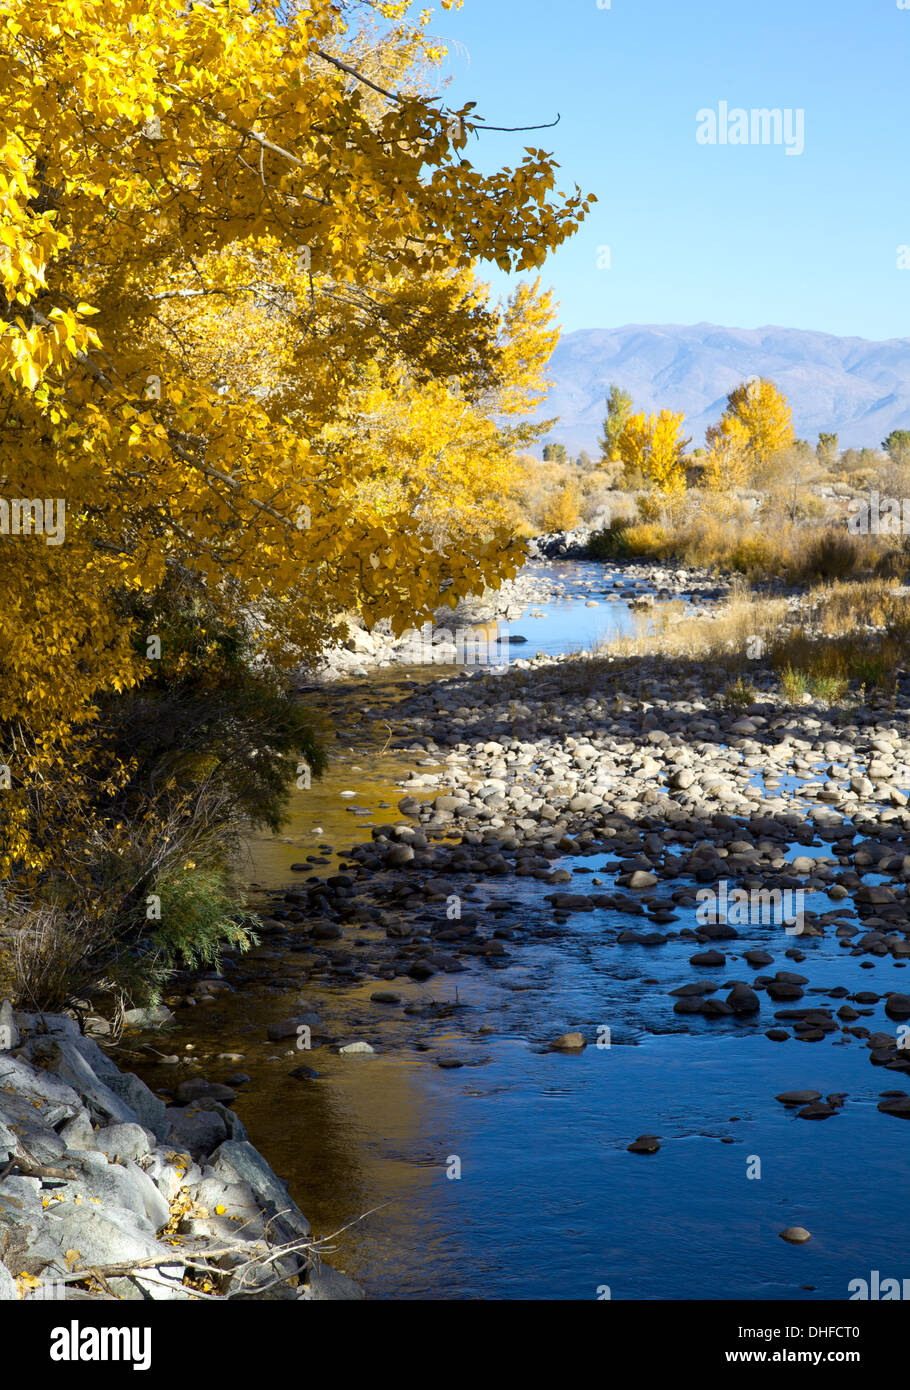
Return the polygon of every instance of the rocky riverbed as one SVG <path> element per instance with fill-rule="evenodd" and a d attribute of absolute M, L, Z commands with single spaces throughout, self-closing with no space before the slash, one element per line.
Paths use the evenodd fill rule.
<path fill-rule="evenodd" d="M 186 1300 L 256 1298 L 287 1300 L 357 1298 L 360 1292 L 351 1281 L 322 1264 L 307 1221 L 248 1136 L 229 1103 L 236 1097 L 232 1088 L 192 1076 L 182 1080 L 168 1106 L 134 1074 L 124 1073 L 70 1016 L 14 1013 L 7 1001 L 0 1014 L 0 1301 L 64 1299 Z"/>
<path fill-rule="evenodd" d="M 716 673 L 695 666 L 671 679 L 657 660 L 616 665 L 575 659 L 511 672 L 508 678 L 474 677 L 408 691 L 396 712 L 409 729 L 391 744 L 424 762 L 410 772 L 397 807 L 401 819 L 372 827 L 371 841 L 349 847 L 344 871 L 276 895 L 279 908 L 266 917 L 268 929 L 289 939 L 303 930 L 317 953 L 349 928 L 377 927 L 389 945 L 359 954 L 353 972 L 423 980 L 464 970 L 468 961 L 503 964 L 533 931 L 526 921 L 492 933 L 470 905 L 481 883 L 501 878 L 531 878 L 551 886 L 548 914 L 557 925 L 578 913 L 617 913 L 633 920 L 605 928 L 618 942 L 658 949 L 677 937 L 698 944 L 740 940 L 744 933 L 727 918 L 674 928 L 682 910 L 697 908 L 699 885 L 725 883 L 727 895 L 760 893 L 791 908 L 777 924 L 782 954 L 804 961 L 807 942 L 831 932 L 850 955 L 903 961 L 910 953 L 910 811 L 906 810 L 910 781 L 909 684 L 903 679 L 893 705 L 844 713 L 812 702 L 791 710 L 770 690 L 748 708 L 729 710 L 704 696 Z M 724 985 L 694 980 L 675 1006 L 677 1014 L 761 1014 L 760 992 L 773 1003 L 802 1001 L 809 979 L 786 970 Z M 842 1004 L 838 1024 L 828 1006 L 803 1006 L 776 1013 L 770 1033 L 812 1039 L 846 1028 L 852 1037 L 871 1037 L 872 1060 L 892 1070 L 910 1070 L 897 1035 L 865 1030 L 850 1004 Z M 896 990 L 858 1001 L 883 1004 L 892 1020 L 910 1016 L 910 997 Z M 585 869 L 562 861 L 604 856 L 589 893 L 577 878 Z M 696 967 L 725 967 L 727 958 L 715 948 L 692 956 Z M 512 918 L 512 904 L 500 901 L 484 911 Z M 768 952 L 757 948 L 745 965 L 771 964 Z M 792 907 L 798 892 L 800 904 L 824 896 L 828 908 Z"/>
<path fill-rule="evenodd" d="M 321 1236 L 339 1230 L 337 1262 L 375 1297 L 592 1297 L 605 1281 L 617 1297 L 845 1298 L 850 1279 L 884 1267 L 907 1224 L 901 1194 L 910 1170 L 908 1115 L 910 988 L 902 975 L 910 955 L 910 678 L 899 670 L 893 695 L 851 704 L 787 703 L 762 659 L 750 663 L 751 704 L 728 704 L 725 672 L 702 660 L 573 651 L 568 621 L 564 647 L 513 658 L 508 670 L 386 670 L 306 689 L 314 712 L 324 709 L 336 750 L 327 778 L 295 793 L 287 833 L 251 844 L 254 901 L 262 916 L 262 945 L 246 956 L 227 954 L 221 974 L 183 976 L 166 999 L 175 1017 L 163 1031 L 130 1031 L 118 1053 L 173 1116 L 187 1080 L 229 1087 L 237 1099 L 202 1105 L 202 1124 L 246 1125 Z M 705 575 L 580 566 L 543 572 L 546 597 L 560 616 L 631 605 L 618 595 L 682 602 L 707 622 L 724 587 Z M 517 631 L 534 623 L 525 607 Z"/>
<path fill-rule="evenodd" d="M 413 670 L 345 680 L 320 694 L 334 726 L 336 754 L 327 780 L 296 796 L 288 834 L 252 845 L 264 943 L 250 957 L 227 959 L 221 978 L 185 977 L 169 999 L 178 1023 L 173 1038 L 142 1042 L 135 1065 L 157 1090 L 173 1093 L 189 1067 L 223 1079 L 220 1051 L 230 1044 L 248 1075 L 236 1105 L 321 1231 L 354 1223 L 340 1243 L 342 1264 L 375 1296 L 579 1297 L 609 1275 L 626 1297 L 844 1297 L 848 1275 L 881 1260 L 904 1219 L 898 1195 L 907 1158 L 900 1118 L 909 1112 L 904 1024 L 910 1004 L 902 975 L 910 949 L 909 682 L 902 672 L 893 697 L 854 705 L 787 704 L 761 659 L 749 664 L 754 701 L 731 708 L 723 698 L 728 676 L 708 662 L 553 649 L 512 659 L 509 671 Z M 646 573 L 581 566 L 551 571 L 571 615 L 617 591 L 648 594 Z M 714 617 L 706 577 L 666 571 L 665 594 Z M 718 1260 L 697 1259 L 689 1221 L 710 1232 Z M 482 1180 L 450 1182 L 447 1162 L 457 1156 Z M 806 1228 L 798 1270 L 783 1230 Z M 749 1156 L 766 1161 L 762 1183 L 743 1185 Z M 556 1287 L 535 1271 L 558 1268 Z"/>

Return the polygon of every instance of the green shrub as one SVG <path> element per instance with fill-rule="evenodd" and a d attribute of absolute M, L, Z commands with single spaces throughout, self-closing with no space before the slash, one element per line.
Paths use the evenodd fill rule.
<path fill-rule="evenodd" d="M 849 687 L 849 683 L 846 677 L 838 675 L 824 675 L 810 678 L 809 685 L 811 693 L 818 698 L 833 703 L 843 699 Z"/>
<path fill-rule="evenodd" d="M 61 853 L 54 873 L 35 883 L 24 875 L 12 886 L 18 908 L 9 929 L 15 963 L 16 997 L 36 1008 L 58 1009 L 83 1000 L 103 1013 L 155 1001 L 174 966 L 214 965 L 225 946 L 246 948 L 254 939 L 255 920 L 245 913 L 232 879 L 232 867 L 250 827 L 279 828 L 300 762 L 318 777 L 327 763 L 322 744 L 300 703 L 288 693 L 280 673 L 255 660 L 246 633 L 223 622 L 203 593 L 175 580 L 152 599 L 124 600 L 124 613 L 139 631 L 161 637 L 161 661 L 149 661 L 149 678 L 137 688 L 99 700 L 97 716 L 83 731 L 93 792 L 64 777 L 35 806 L 50 842 L 71 816 L 85 829 L 77 845 Z"/>
<path fill-rule="evenodd" d="M 807 674 L 788 665 L 780 672 L 780 681 L 783 692 L 787 700 L 792 704 L 801 702 L 803 697 L 808 691 L 809 682 Z"/>
<path fill-rule="evenodd" d="M 255 916 L 239 912 L 236 894 L 232 892 L 224 874 L 216 869 L 198 869 L 194 866 L 166 873 L 155 885 L 156 895 L 160 900 L 160 920 L 150 939 L 161 955 L 164 967 L 169 970 L 178 964 L 191 969 L 203 966 L 219 966 L 221 952 L 225 947 L 246 949 L 257 941 L 256 931 L 258 920 Z"/>
<path fill-rule="evenodd" d="M 734 681 L 727 685 L 722 697 L 724 705 L 730 708 L 748 706 L 754 703 L 758 697 L 758 693 L 754 685 L 744 677 L 740 676 Z"/>
<path fill-rule="evenodd" d="M 588 544 L 588 551 L 592 559 L 600 561 L 625 560 L 631 558 L 631 550 L 627 536 L 629 521 L 614 519 L 605 527 L 591 535 Z"/>

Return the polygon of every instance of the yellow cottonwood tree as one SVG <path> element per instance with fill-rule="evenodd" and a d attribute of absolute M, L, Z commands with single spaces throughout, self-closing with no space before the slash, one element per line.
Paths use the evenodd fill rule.
<path fill-rule="evenodd" d="M 629 416 L 618 442 L 618 453 L 627 470 L 639 471 L 653 491 L 663 494 L 685 491 L 686 482 L 685 449 L 690 441 L 682 436 L 684 414 L 663 410 L 656 415 L 646 415 L 640 412 Z"/>
<path fill-rule="evenodd" d="M 703 468 L 703 479 L 706 487 L 715 492 L 721 493 L 730 492 L 749 483 L 751 461 L 749 449 L 750 436 L 747 427 L 736 414 L 728 414 L 715 426 L 711 426 L 706 432 L 706 439 L 709 447 Z"/>
<path fill-rule="evenodd" d="M 325 640 L 324 614 L 353 603 L 404 628 L 432 609 L 444 578 L 454 598 L 513 571 L 517 556 L 502 533 L 470 533 L 470 544 L 433 548 L 408 491 L 367 504 L 375 450 L 345 433 L 347 395 L 354 386 L 369 400 L 371 362 L 381 359 L 380 389 L 394 396 L 417 382 L 415 431 L 425 469 L 434 378 L 456 376 L 477 411 L 485 393 L 507 390 L 509 339 L 495 313 L 451 286 L 480 257 L 506 269 L 533 270 L 576 229 L 590 203 L 581 193 L 555 194 L 555 163 L 543 149 L 528 145 L 517 167 L 482 174 L 467 158 L 468 139 L 485 128 L 469 105 L 457 111 L 376 74 L 438 60 L 423 11 L 410 23 L 408 4 L 318 0 L 288 5 L 275 0 L 164 0 L 153 8 L 137 0 L 5 0 L 0 11 L 0 496 L 65 501 L 65 538 L 60 546 L 37 534 L 0 534 L 0 765 L 11 788 L 0 787 L 0 879 L 13 862 L 48 864 L 53 853 L 28 818 L 62 778 L 84 777 L 75 730 L 90 718 L 98 692 L 124 689 L 148 672 L 148 638 L 117 617 L 116 594 L 154 592 L 174 564 L 193 573 L 225 612 L 270 611 L 262 636 L 274 656 L 289 659 Z M 217 336 L 203 353 L 181 333 L 180 313 L 199 302 L 229 317 L 246 308 L 257 295 L 270 340 L 242 384 L 219 370 Z M 382 29 L 382 62 L 367 62 L 358 18 L 368 11 Z M 447 307 L 443 340 L 419 297 L 428 276 Z M 317 586 L 323 607 L 291 600 Z"/>
<path fill-rule="evenodd" d="M 541 401 L 547 390 L 546 368 L 557 339 L 551 296 L 536 283 L 522 282 L 505 306 L 491 305 L 488 290 L 467 270 L 425 276 L 417 286 L 412 276 L 402 276 L 369 295 L 349 293 L 323 277 L 313 277 L 309 292 L 298 300 L 293 285 L 280 284 L 281 265 L 258 265 L 259 282 L 227 316 L 210 297 L 169 303 L 165 323 L 221 389 L 252 383 L 260 396 L 278 400 L 290 419 L 304 426 L 311 415 L 307 402 L 316 390 L 330 389 L 337 402 L 335 414 L 310 441 L 309 468 L 321 484 L 335 476 L 342 487 L 346 526 L 371 515 L 393 519 L 402 512 L 405 527 L 417 525 L 435 550 L 485 541 L 507 525 L 507 495 L 516 478 L 515 451 L 545 432 L 550 422 L 512 425 Z M 318 353 L 298 334 L 298 317 L 304 310 L 314 325 Z M 431 335 L 419 342 L 414 326 L 422 321 Z M 343 599 L 356 604 L 355 588 Z"/>
<path fill-rule="evenodd" d="M 794 437 L 790 407 L 785 397 L 770 380 L 754 378 L 741 384 L 729 394 L 726 409 L 718 425 L 707 431 L 709 447 L 722 438 L 741 446 L 751 471 L 755 475 L 775 456 L 792 445 Z"/>

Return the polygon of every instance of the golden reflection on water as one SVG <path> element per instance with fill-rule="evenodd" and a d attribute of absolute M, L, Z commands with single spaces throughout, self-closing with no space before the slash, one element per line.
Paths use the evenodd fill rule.
<path fill-rule="evenodd" d="M 131 1065 L 154 1087 L 172 1087 L 186 1075 L 203 1074 L 219 1081 L 238 1069 L 251 1075 L 234 1104 L 254 1143 L 283 1178 L 320 1239 L 335 1235 L 326 1257 L 368 1288 L 438 1292 L 439 1258 L 457 1215 L 456 1183 L 446 1181 L 446 1163 L 462 1142 L 453 1138 L 455 1112 L 466 1096 L 486 1094 L 478 1071 L 438 1071 L 435 1052 L 467 1040 L 453 1021 L 428 1032 L 433 1051 L 418 1051 L 413 1020 L 368 999 L 376 988 L 394 988 L 404 999 L 489 1001 L 487 982 L 467 973 L 454 979 L 440 974 L 419 987 L 408 979 L 329 986 L 309 979 L 310 956 L 269 945 L 267 938 L 247 961 L 273 978 L 179 1013 L 180 1027 L 166 1038 L 156 1037 L 158 1051 L 188 1052 L 179 1068 L 132 1059 Z M 364 680 L 301 695 L 330 749 L 330 769 L 307 789 L 292 788 L 283 832 L 251 835 L 244 867 L 252 887 L 288 888 L 311 872 L 325 875 L 351 845 L 369 838 L 372 825 L 403 822 L 398 806 L 408 771 L 430 758 L 388 746 L 405 731 L 396 718 L 396 703 L 414 687 L 456 674 L 451 666 L 376 672 Z M 364 1038 L 378 1049 L 373 1056 L 339 1056 L 324 1046 L 301 1052 L 267 1041 L 267 1024 L 300 1013 L 302 998 L 316 1007 L 328 1037 L 348 1041 Z M 623 630 L 644 633 L 653 626 L 654 613 L 624 611 Z M 338 946 L 354 955 L 374 932 L 352 928 Z M 303 1063 L 319 1072 L 316 1080 L 295 1080 L 290 1073 Z M 529 643 L 511 648 L 511 655 L 534 655 L 533 628 L 528 626 Z M 437 795 L 433 786 L 406 791 L 421 799 Z M 243 1054 L 241 1063 L 217 1060 L 224 1051 Z M 417 768 L 418 772 L 440 771 L 443 762 Z M 306 872 L 292 872 L 293 863 L 307 863 Z"/>

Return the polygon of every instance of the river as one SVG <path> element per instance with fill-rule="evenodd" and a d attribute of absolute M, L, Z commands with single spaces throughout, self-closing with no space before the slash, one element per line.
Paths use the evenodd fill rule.
<path fill-rule="evenodd" d="M 249 1074 L 234 1108 L 321 1238 L 333 1235 L 327 1257 L 375 1298 L 501 1299 L 613 1299 L 846 1298 L 848 1282 L 876 1270 L 901 1276 L 896 1231 L 905 1233 L 909 1130 L 875 1108 L 888 1080 L 851 1038 L 775 1045 L 752 1017 L 712 1020 L 675 1014 L 669 991 L 692 977 L 691 941 L 673 939 L 659 949 L 616 943 L 614 928 L 629 922 L 608 908 L 553 923 L 544 881 L 508 876 L 477 881 L 472 903 L 522 942 L 501 969 L 474 960 L 460 973 L 379 981 L 357 974 L 357 952 L 369 951 L 378 934 L 370 924 L 345 935 L 336 978 L 282 941 L 264 943 L 225 977 L 244 982 L 178 1014 L 179 1030 L 155 1047 L 182 1053 L 213 1080 L 240 1068 Z M 254 893 L 294 886 L 300 862 L 327 876 L 374 824 L 402 819 L 396 808 L 408 770 L 433 768 L 435 760 L 403 749 L 398 705 L 411 684 L 439 678 L 432 670 L 384 671 L 305 698 L 330 731 L 331 770 L 308 790 L 295 791 L 285 833 L 251 841 L 249 874 Z M 573 652 L 605 636 L 630 634 L 649 621 L 609 590 L 611 573 L 593 565 L 558 566 L 567 594 L 508 625 L 529 642 L 512 653 Z M 370 1041 L 373 1055 L 340 1056 L 325 1045 L 306 1052 L 265 1041 L 267 1024 L 300 1012 L 302 999 L 317 1011 L 326 1037 Z M 812 941 L 812 992 L 870 987 L 862 965 L 829 934 Z M 778 1092 L 807 1087 L 849 1095 L 850 1101 L 826 1124 L 806 1123 L 774 1098 Z M 593 873 L 611 885 L 617 870 L 602 851 L 553 861 L 580 882 Z M 547 1050 L 549 1040 L 576 1027 L 608 1044 L 571 1055 Z M 174 1068 L 145 1062 L 138 1069 L 156 1087 L 173 1086 Z M 641 1133 L 660 1136 L 660 1151 L 645 1156 L 626 1151 Z M 779 946 L 779 927 L 752 928 L 749 946 Z M 799 1247 L 777 1238 L 782 1228 L 806 1226 L 813 1240 Z M 401 995 L 401 1006 L 378 1005 L 369 997 L 381 986 Z M 306 1082 L 289 1075 L 303 1060 L 319 1074 Z M 408 1015 L 406 1005 L 436 1000 L 437 1012 Z M 694 924 L 694 914 L 678 907 L 675 929 Z M 239 1064 L 216 1060 L 226 1052 L 243 1054 Z"/>

